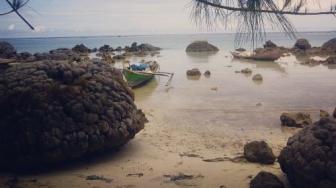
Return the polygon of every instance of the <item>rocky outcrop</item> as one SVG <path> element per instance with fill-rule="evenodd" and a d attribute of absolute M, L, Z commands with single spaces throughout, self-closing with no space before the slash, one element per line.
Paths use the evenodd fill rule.
<path fill-rule="evenodd" d="M 0 58 L 9 59 L 7 58 L 12 58 L 16 56 L 16 50 L 10 43 L 6 42 L 0 42 Z"/>
<path fill-rule="evenodd" d="M 336 187 L 336 124 L 335 120 L 324 118 L 317 122 L 312 126 L 308 126 L 297 133 L 288 140 L 287 145 L 281 152 L 278 159 L 282 170 L 287 174 L 288 179 L 293 187 L 308 188 L 332 188 Z"/>
<path fill-rule="evenodd" d="M 284 184 L 280 181 L 278 177 L 271 173 L 263 171 L 262 171 L 258 173 L 256 177 L 251 180 L 250 184 L 250 188 L 284 188 Z"/>
<path fill-rule="evenodd" d="M 75 46 L 72 48 L 72 52 L 73 51 L 80 54 L 85 54 L 90 53 L 90 49 L 83 44 L 80 44 Z"/>
<path fill-rule="evenodd" d="M 265 42 L 264 47 L 265 48 L 274 48 L 278 46 L 270 40 L 269 40 Z"/>
<path fill-rule="evenodd" d="M 45 60 L 49 60 L 64 61 L 66 60 L 70 62 L 75 61 L 81 61 L 81 55 L 75 52 L 70 49 L 64 48 L 57 48 L 59 49 L 55 49 L 48 52 L 50 53 L 38 53 L 34 54 L 35 57 L 37 61 Z"/>
<path fill-rule="evenodd" d="M 153 46 L 153 45 L 146 43 L 141 44 L 139 45 L 135 42 L 133 43 L 132 43 L 130 48 L 128 48 L 127 52 L 149 52 L 160 51 L 161 49 L 161 48 Z"/>
<path fill-rule="evenodd" d="M 321 48 L 322 50 L 330 53 L 334 53 L 335 55 L 336 51 L 336 38 L 334 38 L 324 43 Z"/>
<path fill-rule="evenodd" d="M 307 39 L 303 39 L 302 37 L 302 39 L 298 39 L 294 45 L 294 48 L 301 50 L 306 50 L 311 49 L 311 45 Z"/>
<path fill-rule="evenodd" d="M 299 113 L 283 113 L 280 117 L 281 122 L 283 126 L 296 127 L 302 128 L 303 127 L 312 124 L 312 120 L 310 116 L 310 114 L 301 112 L 297 112 Z"/>
<path fill-rule="evenodd" d="M 35 55 L 34 57 L 31 53 L 27 52 L 23 52 L 18 54 L 17 55 L 16 59 L 20 62 L 31 62 L 36 61 Z"/>
<path fill-rule="evenodd" d="M 215 46 L 211 44 L 206 41 L 196 41 L 187 46 L 186 51 L 187 52 L 216 52 L 220 50 Z"/>
<path fill-rule="evenodd" d="M 146 119 L 143 113 L 136 106 L 133 101 L 133 93 L 126 85 L 119 71 L 104 63 L 66 62 L 47 61 L 12 65 L 5 69 L 0 69 L 0 169 L 8 168 L 17 170 L 26 169 L 72 160 L 87 155 L 102 151 L 109 150 L 122 146 L 135 136 L 144 126 Z"/>
<path fill-rule="evenodd" d="M 112 52 L 114 49 L 108 45 L 104 44 L 106 45 L 101 46 L 98 51 L 102 53 Z"/>
<path fill-rule="evenodd" d="M 186 70 L 188 71 L 186 72 L 187 76 L 201 76 L 201 73 L 199 69 L 198 68 L 194 68 L 190 70 Z"/>
<path fill-rule="evenodd" d="M 272 150 L 265 141 L 252 141 L 254 142 L 247 143 L 244 147 L 244 157 L 248 160 L 246 161 L 252 162 L 264 164 L 273 164 L 276 158 L 274 155 Z"/>

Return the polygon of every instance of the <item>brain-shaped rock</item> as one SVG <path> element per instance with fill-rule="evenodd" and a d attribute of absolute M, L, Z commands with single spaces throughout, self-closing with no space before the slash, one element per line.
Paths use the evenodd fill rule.
<path fill-rule="evenodd" d="M 128 142 L 138 132 L 143 129 L 146 119 L 144 115 L 135 105 L 133 101 L 133 95 L 122 79 L 120 72 L 106 64 L 100 63 L 72 63 L 50 61 L 44 62 L 19 64 L 0 71 L 0 167 L 11 168 L 30 168 L 42 164 L 52 164 L 78 158 L 84 155 L 119 147 Z"/>
<path fill-rule="evenodd" d="M 336 187 L 336 121 L 331 119 L 324 118 L 317 122 L 312 126 L 308 126 L 289 139 L 286 147 L 282 150 L 278 159 L 282 169 L 286 174 L 293 187 L 308 188 L 332 188 Z"/>

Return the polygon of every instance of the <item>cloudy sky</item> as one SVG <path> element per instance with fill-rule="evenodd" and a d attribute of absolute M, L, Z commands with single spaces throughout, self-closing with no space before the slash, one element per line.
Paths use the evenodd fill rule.
<path fill-rule="evenodd" d="M 31 0 L 27 6 L 19 11 L 36 27 L 36 31 L 32 31 L 14 14 L 3 16 L 0 17 L 0 38 L 7 37 L 33 37 L 56 36 L 80 36 L 103 35 L 126 35 L 149 34 L 171 34 L 217 32 L 234 32 L 234 28 L 226 29 L 220 27 L 215 30 L 210 31 L 197 27 L 191 22 L 190 15 L 190 4 L 191 0 Z M 308 17 L 290 17 L 290 19 L 296 26 L 297 30 L 302 31 L 311 31 L 336 30 L 336 18 L 331 16 L 312 16 Z M 5 1 L 0 1 L 0 13 L 10 9 Z M 329 6 L 331 2 L 336 0 L 323 0 L 323 7 Z M 319 7 L 315 5 L 309 8 L 314 9 Z"/>

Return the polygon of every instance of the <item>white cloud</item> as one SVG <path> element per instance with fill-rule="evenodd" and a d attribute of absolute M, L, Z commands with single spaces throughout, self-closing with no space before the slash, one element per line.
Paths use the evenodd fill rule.
<path fill-rule="evenodd" d="M 15 24 L 11 24 L 8 26 L 8 30 L 12 31 L 13 30 L 15 29 Z"/>

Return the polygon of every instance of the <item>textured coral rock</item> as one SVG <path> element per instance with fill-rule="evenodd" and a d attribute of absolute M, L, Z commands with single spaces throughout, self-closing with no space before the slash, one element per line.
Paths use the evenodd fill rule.
<path fill-rule="evenodd" d="M 244 155 L 248 162 L 254 162 L 264 164 L 273 164 L 276 158 L 274 155 L 272 150 L 265 141 L 252 141 L 254 142 L 247 143 L 244 147 Z"/>
<path fill-rule="evenodd" d="M 39 165 L 47 165 L 67 161 L 100 151 L 110 150 L 122 146 L 135 136 L 144 126 L 146 119 L 144 115 L 135 105 L 133 101 L 133 94 L 122 79 L 120 72 L 103 63 L 73 63 L 50 61 L 14 65 L 5 69 L 0 69 L 0 169 L 6 168 L 17 169 L 35 168 Z"/>
<path fill-rule="evenodd" d="M 284 184 L 280 181 L 278 177 L 271 173 L 263 171 L 260 171 L 255 178 L 251 180 L 250 184 L 250 188 L 284 188 Z"/>
<path fill-rule="evenodd" d="M 304 188 L 336 188 L 336 121 L 328 118 L 324 118 L 314 124 L 303 129 L 290 138 L 289 139 L 286 147 L 282 150 L 278 159 L 282 170 L 286 173 L 289 180 L 293 187 Z"/>

